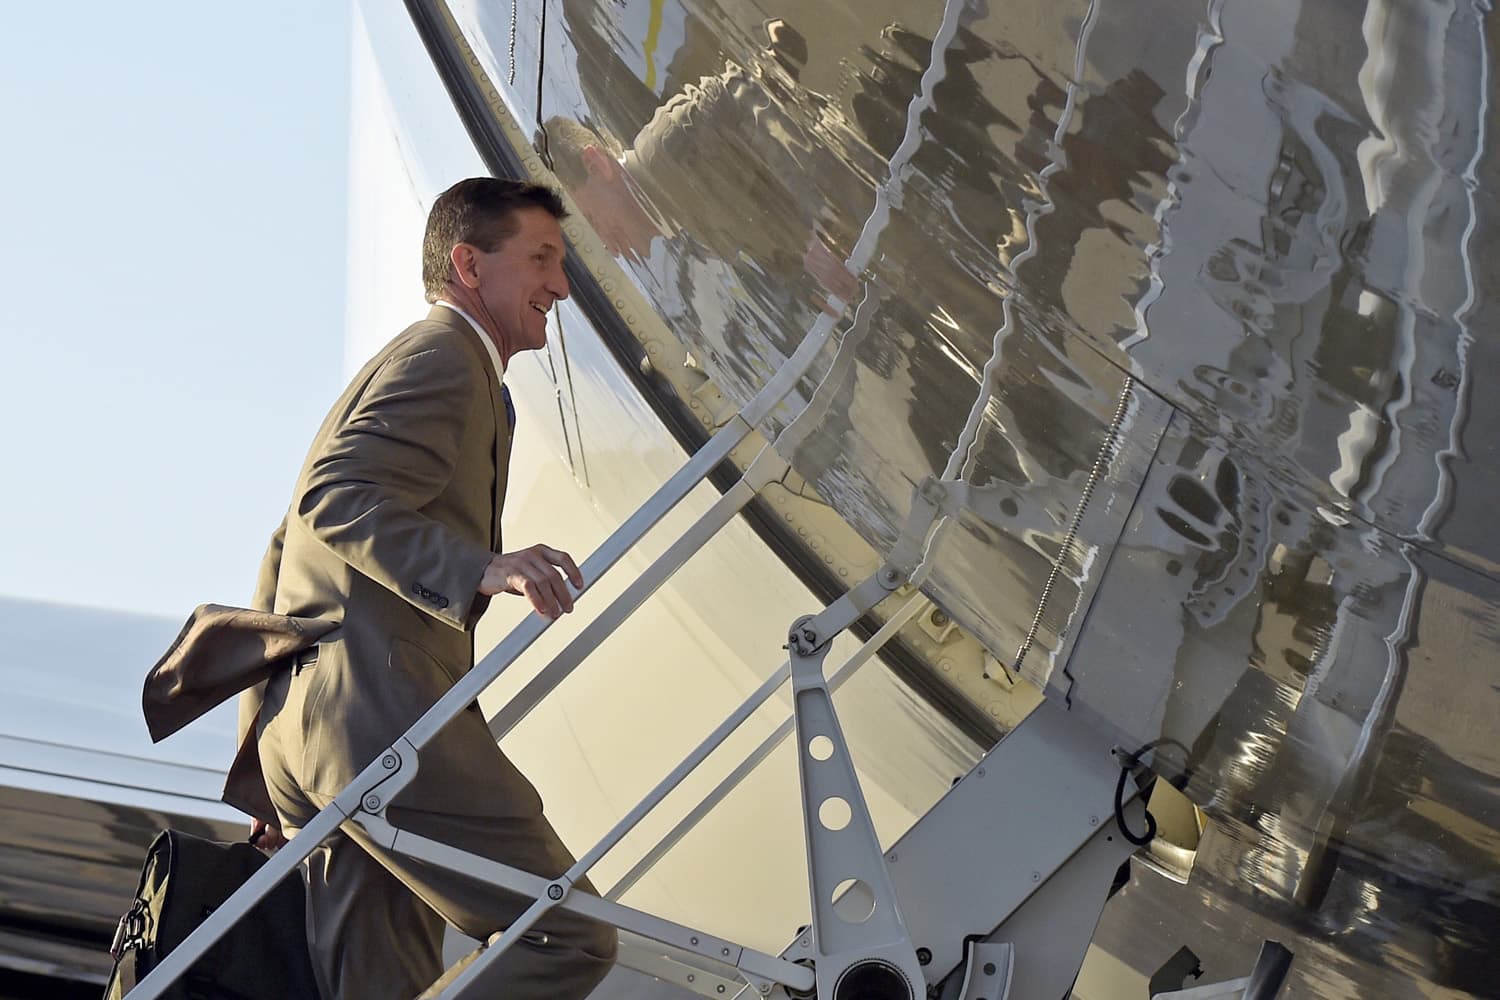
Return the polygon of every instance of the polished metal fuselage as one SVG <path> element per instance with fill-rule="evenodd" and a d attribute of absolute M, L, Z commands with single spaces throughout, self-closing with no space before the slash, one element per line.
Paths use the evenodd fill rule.
<path fill-rule="evenodd" d="M 1195 924 L 1217 937 L 1294 936 L 1296 996 L 1397 995 L 1417 988 L 1484 995 L 1500 977 L 1492 928 L 1500 923 L 1500 666 L 1496 656 L 1498 537 L 1486 527 L 1497 492 L 1492 397 L 1495 311 L 1494 16 L 1478 3 L 955 3 L 958 30 L 940 38 L 945 4 L 816 4 L 781 14 L 732 0 L 618 4 L 432 4 L 507 113 L 558 161 L 561 118 L 584 125 L 628 183 L 629 202 L 604 198 L 595 173 L 558 171 L 588 224 L 575 241 L 600 282 L 627 282 L 727 406 L 746 401 L 845 287 L 825 265 L 850 256 L 886 207 L 842 317 L 839 343 L 764 428 L 818 497 L 878 553 L 894 543 L 917 486 L 930 476 L 982 488 L 935 547 L 927 591 L 1000 668 L 1021 675 L 1133 750 L 1152 746 L 1154 765 L 1212 817 L 1189 888 L 1131 884 L 1106 916 L 1099 940 L 1141 970 L 1171 953 L 1164 938 Z M 660 377 L 660 406 L 692 407 L 680 384 Z M 925 657 L 929 672 L 945 684 L 941 652 Z"/>

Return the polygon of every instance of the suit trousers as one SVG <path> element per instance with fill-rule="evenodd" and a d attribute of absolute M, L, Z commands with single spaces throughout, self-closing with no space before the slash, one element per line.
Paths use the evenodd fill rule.
<path fill-rule="evenodd" d="M 307 865 L 309 943 L 325 1000 L 398 1000 L 441 995 L 443 988 L 484 946 L 442 978 L 441 946 L 445 923 L 483 942 L 499 934 L 531 905 L 532 899 L 396 853 L 372 842 L 362 828 L 352 823 L 316 848 Z M 489 787 L 454 789 L 463 806 L 450 812 L 401 807 L 404 792 L 388 807 L 387 818 L 397 827 L 548 878 L 561 876 L 575 861 L 538 808 L 535 791 L 486 735 L 481 743 L 493 749 L 495 782 Z M 559 908 L 550 911 L 498 960 L 466 996 L 516 998 L 584 998 L 605 975 L 614 961 L 616 929 Z M 342 789 L 312 790 L 303 786 L 310 730 L 320 725 L 317 664 L 295 673 L 283 672 L 269 682 L 259 724 L 259 750 L 268 788 L 288 837 L 308 822 Z M 423 765 L 414 784 L 444 782 L 444 775 Z M 473 707 L 449 726 L 485 724 Z M 576 888 L 594 892 L 585 879 Z"/>

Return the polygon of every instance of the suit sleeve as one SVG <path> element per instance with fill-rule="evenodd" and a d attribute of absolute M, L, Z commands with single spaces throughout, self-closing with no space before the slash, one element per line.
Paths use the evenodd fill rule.
<path fill-rule="evenodd" d="M 394 592 L 419 609 L 459 629 L 469 628 L 478 587 L 492 554 L 487 548 L 424 513 L 424 508 L 443 492 L 453 475 L 474 393 L 486 391 L 477 368 L 461 346 L 439 344 L 416 353 L 392 358 L 376 372 L 345 420 L 312 457 L 293 511 L 318 541 L 351 567 Z"/>
<path fill-rule="evenodd" d="M 256 611 L 274 612 L 274 604 L 286 529 L 285 517 L 273 534 L 262 561 L 250 607 Z M 244 690 L 239 696 L 236 747 L 243 746 L 247 736 L 254 725 L 264 698 L 265 681 Z"/>

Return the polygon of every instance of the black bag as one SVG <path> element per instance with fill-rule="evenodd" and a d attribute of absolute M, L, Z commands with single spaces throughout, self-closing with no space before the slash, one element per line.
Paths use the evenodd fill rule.
<path fill-rule="evenodd" d="M 265 855 L 248 843 L 221 844 L 169 829 L 158 835 L 149 848 L 135 902 L 121 920 L 111 950 L 116 962 L 104 1000 L 120 999 L 267 861 Z M 299 876 L 290 875 L 224 934 L 214 945 L 161 995 L 168 1000 L 319 1000 L 307 946 L 304 884 Z"/>

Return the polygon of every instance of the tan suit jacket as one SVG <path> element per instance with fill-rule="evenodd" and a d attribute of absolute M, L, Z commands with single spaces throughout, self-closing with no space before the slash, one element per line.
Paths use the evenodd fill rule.
<path fill-rule="evenodd" d="M 460 314 L 440 306 L 397 338 L 359 372 L 322 424 L 301 470 L 288 514 L 273 536 L 259 576 L 253 610 L 202 605 L 148 676 L 142 702 L 153 737 L 159 740 L 241 690 L 240 748 L 226 783 L 224 800 L 295 835 L 474 664 L 473 627 L 489 602 L 476 591 L 499 540 L 511 439 L 504 396 L 481 337 Z M 480 940 L 509 927 L 533 901 L 386 848 L 355 823 L 316 846 L 306 862 L 310 941 L 323 996 L 402 998 L 415 995 L 440 975 L 444 922 Z M 397 827 L 552 879 L 575 862 L 545 817 L 535 788 L 501 752 L 475 704 L 423 746 L 417 779 L 388 804 Z M 473 984 L 479 991 L 524 999 L 583 998 L 606 975 L 616 951 L 615 928 L 558 909 L 547 914 Z M 462 962 L 432 987 L 440 991 L 460 973 Z"/>
<path fill-rule="evenodd" d="M 323 795 L 334 796 L 474 664 L 473 628 L 489 601 L 476 591 L 493 552 L 501 550 L 500 516 L 505 494 L 511 434 L 498 376 L 477 333 L 460 314 L 439 305 L 396 338 L 358 373 L 322 423 L 301 470 L 287 516 L 273 536 L 260 570 L 253 607 L 281 615 L 339 623 L 318 646 L 316 695 L 303 713 L 303 787 Z M 444 780 L 418 782 L 400 800 L 410 807 L 465 814 L 465 786 L 489 778 L 496 750 L 483 725 L 451 726 L 422 752 L 422 772 Z M 259 765 L 256 723 L 264 692 L 264 683 L 242 694 L 239 724 L 240 749 L 226 783 L 224 800 L 268 821 L 276 822 Z"/>

